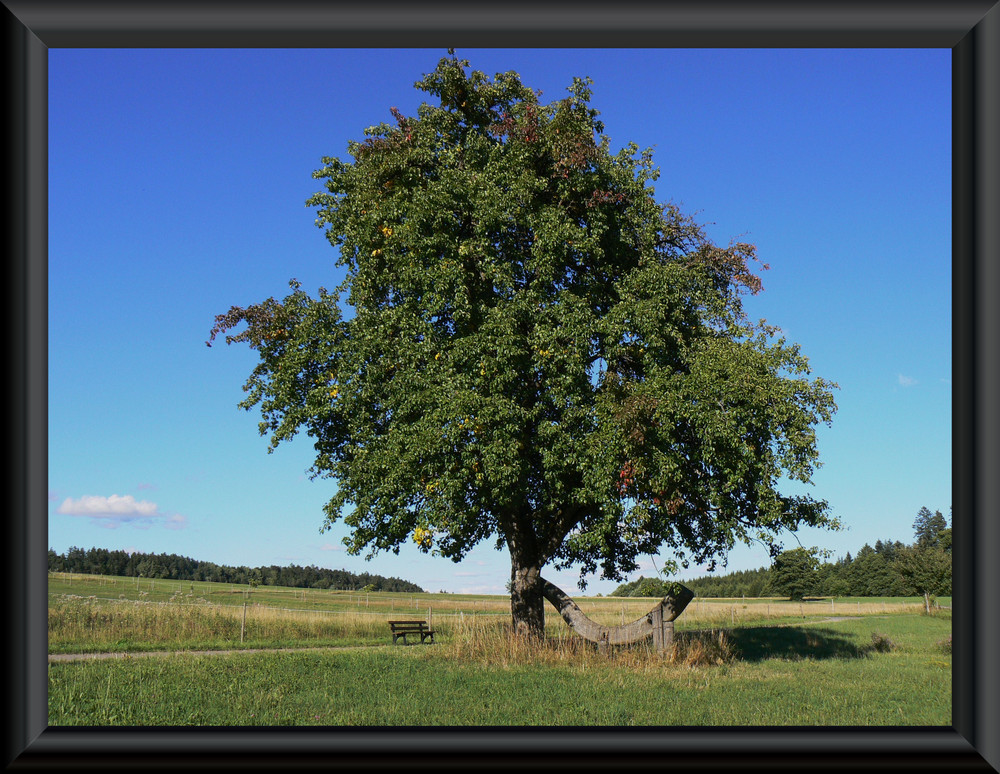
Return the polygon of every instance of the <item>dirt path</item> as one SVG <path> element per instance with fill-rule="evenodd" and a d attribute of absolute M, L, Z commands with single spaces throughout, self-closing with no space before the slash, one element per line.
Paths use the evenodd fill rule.
<path fill-rule="evenodd" d="M 358 645 L 356 646 L 332 646 L 289 648 L 257 648 L 214 650 L 139 651 L 127 652 L 106 652 L 67 654 L 48 654 L 48 663 L 54 663 L 93 660 L 124 659 L 147 657 L 160 657 L 180 655 L 221 655 L 255 653 L 301 652 L 348 651 L 386 647 L 382 645 Z"/>

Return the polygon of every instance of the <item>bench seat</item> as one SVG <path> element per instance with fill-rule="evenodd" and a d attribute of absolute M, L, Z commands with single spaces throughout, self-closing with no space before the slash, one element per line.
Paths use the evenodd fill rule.
<path fill-rule="evenodd" d="M 398 644 L 398 640 L 402 639 L 404 645 L 411 644 L 406 637 L 409 635 L 419 635 L 421 644 L 433 644 L 434 640 L 434 631 L 430 629 L 426 621 L 420 620 L 406 620 L 402 621 L 388 621 L 393 640 L 392 645 Z"/>

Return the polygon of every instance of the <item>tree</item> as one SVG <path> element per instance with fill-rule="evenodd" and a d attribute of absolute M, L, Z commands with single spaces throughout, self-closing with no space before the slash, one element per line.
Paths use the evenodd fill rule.
<path fill-rule="evenodd" d="M 668 569 L 722 558 L 736 542 L 765 541 L 776 554 L 775 534 L 802 525 L 837 527 L 825 502 L 777 492 L 781 476 L 808 482 L 817 463 L 814 426 L 836 411 L 829 382 L 810 378 L 807 360 L 763 321 L 752 325 L 743 311 L 742 296 L 761 290 L 752 244 L 716 246 L 693 220 L 655 198 L 652 153 L 631 144 L 615 153 L 590 102 L 589 80 L 574 79 L 567 97 L 546 104 L 511 71 L 490 79 L 450 53 L 415 86 L 435 99 L 411 117 L 391 108 L 394 121 L 365 129 L 366 140 L 349 143 L 350 162 L 328 157 L 316 175 L 327 189 L 309 199 L 346 275 L 343 285 L 312 298 L 293 279 L 289 295 L 219 314 L 209 337 L 247 344 L 261 356 L 245 386 L 244 409 L 259 407 L 271 450 L 304 429 L 315 442 L 314 476 L 335 478 L 339 489 L 325 507 L 325 529 L 342 519 L 352 530 L 345 542 L 352 553 L 393 551 L 410 538 L 423 550 L 457 561 L 484 538 L 511 552 L 511 614 L 516 625 L 540 636 L 544 620 L 541 568 L 579 566 L 584 579 L 598 571 L 615 581 L 637 568 L 636 557 L 668 547 L 677 557 Z"/>
<path fill-rule="evenodd" d="M 792 601 L 802 600 L 806 594 L 812 593 L 817 579 L 816 575 L 819 564 L 816 554 L 816 549 L 810 550 L 800 547 L 779 554 L 774 560 L 770 573 L 770 586 L 773 591 L 783 594 L 787 594 Z"/>
<path fill-rule="evenodd" d="M 902 548 L 897 552 L 896 568 L 916 592 L 924 597 L 926 612 L 930 614 L 930 596 L 951 593 L 952 561 L 951 547 L 952 543 L 951 529 L 938 510 L 933 514 L 924 506 L 918 513 L 914 526 L 916 541 L 914 545 Z"/>
<path fill-rule="evenodd" d="M 922 548 L 918 546 L 909 546 L 902 549 L 897 560 L 898 571 L 908 580 L 914 590 L 924 597 L 926 612 L 930 614 L 930 596 L 951 593 L 951 553 L 936 547 Z"/>
<path fill-rule="evenodd" d="M 924 547 L 938 544 L 943 530 L 947 529 L 947 523 L 940 511 L 936 511 L 932 514 L 928 508 L 922 506 L 913 525 L 918 547 Z"/>
<path fill-rule="evenodd" d="M 902 546 L 892 546 L 893 560 L 888 559 L 886 545 L 878 541 L 874 549 L 868 544 L 864 545 L 848 568 L 846 575 L 853 595 L 862 596 L 903 596 L 907 592 L 905 581 L 898 571 L 895 560 Z"/>

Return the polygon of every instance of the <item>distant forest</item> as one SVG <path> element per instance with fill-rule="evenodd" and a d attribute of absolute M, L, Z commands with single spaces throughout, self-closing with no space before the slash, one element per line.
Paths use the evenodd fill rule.
<path fill-rule="evenodd" d="M 172 554 L 145 554 L 94 548 L 87 550 L 72 546 L 65 555 L 56 554 L 50 547 L 48 554 L 48 571 L 53 572 L 65 572 L 133 577 L 246 584 L 253 582 L 262 585 L 325 589 L 406 592 L 422 592 L 423 588 L 405 580 L 366 573 L 356 574 L 343 570 L 333 570 L 312 566 L 304 567 L 296 566 L 231 567 Z"/>
<path fill-rule="evenodd" d="M 915 542 L 909 547 L 900 541 L 878 540 L 873 547 L 866 543 L 853 558 L 850 553 L 832 562 L 815 561 L 815 565 L 801 570 L 801 589 L 805 596 L 824 597 L 886 597 L 919 595 L 929 590 L 932 594 L 951 595 L 950 555 L 951 547 L 951 529 L 940 512 L 922 508 L 914 524 Z M 699 597 L 738 597 L 783 596 L 786 592 L 787 580 L 778 577 L 774 567 L 737 571 L 725 575 L 700 577 L 681 582 Z M 947 556 L 948 569 L 929 586 L 911 572 L 906 571 L 906 558 L 918 549 L 928 552 L 939 552 Z M 610 595 L 615 596 L 659 596 L 665 593 L 669 581 L 641 577 L 635 581 L 621 585 Z"/>
<path fill-rule="evenodd" d="M 814 573 L 807 595 L 841 597 L 851 596 L 874 597 L 911 596 L 917 593 L 894 567 L 894 558 L 903 546 L 901 542 L 877 541 L 875 547 L 865 544 L 853 558 L 850 553 L 834 562 L 821 564 Z M 681 582 L 699 597 L 739 597 L 782 596 L 782 592 L 772 589 L 770 568 L 764 567 L 760 569 L 737 571 L 724 575 L 699 577 Z M 613 592 L 612 596 L 658 596 L 659 578 L 640 578 L 635 581 L 621 585 Z M 653 593 L 641 593 L 644 589 Z"/>

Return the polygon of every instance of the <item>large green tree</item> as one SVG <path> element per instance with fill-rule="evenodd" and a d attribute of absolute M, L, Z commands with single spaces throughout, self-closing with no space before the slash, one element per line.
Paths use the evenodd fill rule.
<path fill-rule="evenodd" d="M 780 553 L 774 560 L 770 572 L 770 589 L 775 592 L 787 595 L 791 601 L 800 601 L 808 594 L 813 593 L 816 584 L 819 561 L 817 557 L 817 549 L 807 549 L 802 546 L 791 550 Z"/>
<path fill-rule="evenodd" d="M 540 635 L 543 622 L 542 567 L 573 567 L 617 581 L 637 567 L 636 557 L 666 548 L 676 557 L 670 567 L 723 558 L 736 542 L 765 541 L 776 554 L 775 535 L 801 525 L 837 526 L 824 501 L 779 493 L 781 478 L 808 482 L 817 463 L 815 428 L 835 411 L 830 382 L 813 378 L 798 346 L 775 337 L 776 329 L 746 319 L 741 297 L 761 290 L 752 244 L 717 245 L 675 206 L 656 201 L 652 153 L 630 144 L 615 153 L 590 100 L 589 80 L 574 79 L 566 97 L 546 104 L 511 71 L 489 78 L 450 53 L 415 86 L 433 99 L 410 117 L 392 107 L 392 121 L 365 129 L 366 140 L 349 143 L 350 160 L 326 157 L 315 175 L 326 188 L 309 199 L 347 277 L 333 293 L 321 288 L 314 299 L 292 280 L 291 294 L 220 314 L 210 336 L 248 344 L 261 356 L 246 385 L 245 408 L 259 407 L 272 448 L 305 429 L 315 444 L 314 475 L 336 479 L 337 491 L 325 508 L 326 528 L 342 519 L 350 528 L 349 551 L 371 555 L 413 539 L 423 549 L 457 561 L 484 538 L 510 550 L 513 621 Z"/>

